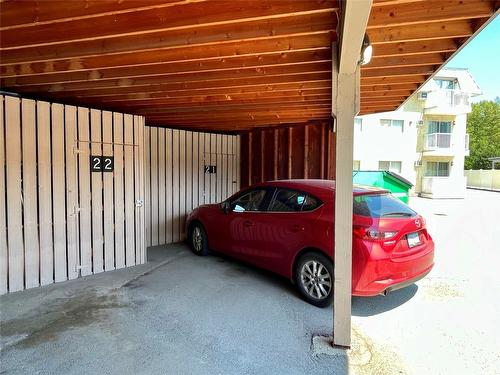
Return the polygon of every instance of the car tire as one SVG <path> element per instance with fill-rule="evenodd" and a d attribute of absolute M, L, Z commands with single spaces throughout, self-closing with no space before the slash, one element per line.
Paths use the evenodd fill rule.
<path fill-rule="evenodd" d="M 197 222 L 190 226 L 189 237 L 189 242 L 191 249 L 193 253 L 200 256 L 204 256 L 209 254 L 208 240 L 205 229 L 201 223 Z"/>
<path fill-rule="evenodd" d="M 333 262 L 323 254 L 310 252 L 301 255 L 296 263 L 294 275 L 295 284 L 303 298 L 309 303 L 318 307 L 326 307 L 330 305 L 333 299 L 333 289 L 334 285 L 333 272 Z"/>

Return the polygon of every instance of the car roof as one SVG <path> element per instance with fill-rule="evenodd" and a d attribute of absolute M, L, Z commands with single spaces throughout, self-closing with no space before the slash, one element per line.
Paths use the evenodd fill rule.
<path fill-rule="evenodd" d="M 298 190 L 322 197 L 328 196 L 335 191 L 335 180 L 313 179 L 290 179 L 286 180 L 275 180 L 253 185 L 252 187 L 261 186 L 272 186 Z M 372 186 L 360 185 L 355 184 L 353 187 L 353 194 L 355 195 L 376 194 L 387 193 L 390 191 Z"/>

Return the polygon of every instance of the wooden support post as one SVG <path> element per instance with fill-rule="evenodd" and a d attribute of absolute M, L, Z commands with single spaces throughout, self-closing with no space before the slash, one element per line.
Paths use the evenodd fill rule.
<path fill-rule="evenodd" d="M 321 156 L 320 163 L 320 178 L 323 179 L 325 178 L 325 126 L 323 123 L 321 126 L 321 135 L 320 152 Z"/>
<path fill-rule="evenodd" d="M 274 155 L 274 166 L 273 175 L 275 180 L 279 179 L 278 178 L 279 150 L 279 131 L 278 129 L 274 129 L 274 149 L 273 147 Z"/>
<path fill-rule="evenodd" d="M 309 176 L 308 177 L 309 165 L 309 128 L 307 124 L 304 128 L 304 172 L 303 170 L 304 177 L 306 180 Z"/>
<path fill-rule="evenodd" d="M 359 111 L 359 77 L 360 72 L 359 63 L 362 44 L 371 8 L 372 0 L 357 1 L 347 0 L 342 3 L 342 15 L 339 34 L 339 48 L 335 42 L 332 49 L 332 112 L 336 119 L 336 170 L 335 176 L 336 182 L 335 205 L 334 282 L 334 314 L 333 345 L 345 347 L 351 347 L 351 301 L 352 267 L 352 193 L 353 137 L 354 117 Z"/>
<path fill-rule="evenodd" d="M 292 129 L 290 126 L 288 129 L 288 150 L 287 154 L 288 164 L 287 162 L 288 170 L 288 178 L 291 179 L 292 177 Z"/>
<path fill-rule="evenodd" d="M 254 133 L 250 132 L 248 134 L 248 186 L 250 186 L 253 184 L 252 177 L 252 151 L 253 134 Z"/>
<path fill-rule="evenodd" d="M 265 180 L 265 161 L 266 163 L 265 156 L 265 131 L 261 129 L 260 134 L 261 149 L 260 158 L 260 163 L 261 161 L 260 169 L 261 171 L 260 182 L 264 182 Z"/>

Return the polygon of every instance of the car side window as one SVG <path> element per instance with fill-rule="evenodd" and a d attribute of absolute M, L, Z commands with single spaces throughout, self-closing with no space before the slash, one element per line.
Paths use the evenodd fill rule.
<path fill-rule="evenodd" d="M 322 203 L 321 201 L 316 198 L 309 195 L 307 195 L 304 202 L 302 206 L 302 211 L 311 211 L 315 209 L 321 205 Z"/>
<path fill-rule="evenodd" d="M 268 191 L 265 189 L 253 189 L 242 195 L 235 200 L 231 204 L 231 210 L 235 212 L 256 211 L 265 211 L 265 198 Z"/>
<path fill-rule="evenodd" d="M 303 205 L 306 200 L 307 194 L 296 191 L 284 189 L 277 189 L 273 200 L 269 208 L 269 211 L 280 212 L 296 212 L 301 211 Z"/>

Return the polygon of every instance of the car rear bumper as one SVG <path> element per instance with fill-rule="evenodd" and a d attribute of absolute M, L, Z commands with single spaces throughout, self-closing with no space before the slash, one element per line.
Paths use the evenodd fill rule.
<path fill-rule="evenodd" d="M 368 260 L 363 273 L 353 288 L 352 294 L 355 296 L 374 296 L 386 293 L 403 288 L 412 284 L 426 276 L 432 269 L 434 265 L 434 247 L 432 242 L 422 253 L 414 254 L 406 259 L 402 258 L 378 260 Z"/>

